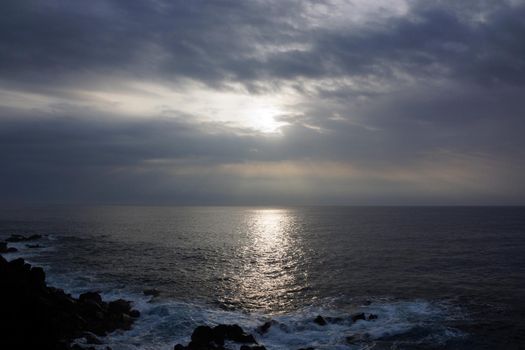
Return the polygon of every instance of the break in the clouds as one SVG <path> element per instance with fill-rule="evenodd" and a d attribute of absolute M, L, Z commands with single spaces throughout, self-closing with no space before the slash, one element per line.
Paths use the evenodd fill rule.
<path fill-rule="evenodd" d="M 4 202 L 144 203 L 163 204 L 525 204 L 525 188 L 525 1 L 280 1 L 175 1 L 161 0 L 31 1 L 5 0 L 0 5 L 0 191 Z"/>

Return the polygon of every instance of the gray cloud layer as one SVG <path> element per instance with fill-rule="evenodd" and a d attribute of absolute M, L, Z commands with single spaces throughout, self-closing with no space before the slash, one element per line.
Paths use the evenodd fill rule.
<path fill-rule="evenodd" d="M 5 201 L 24 201 L 273 204 L 349 203 L 354 204 L 525 204 L 524 103 L 525 63 L 525 6 L 522 2 L 446 1 L 411 1 L 405 14 L 370 14 L 359 20 L 326 21 L 316 14 L 321 5 L 329 13 L 337 10 L 338 3 L 317 1 L 68 1 L 7 1 L 0 4 L 0 93 L 0 122 L 1 190 Z M 290 88 L 300 99 L 294 102 L 295 113 L 278 117 L 288 123 L 279 135 L 262 133 L 246 128 L 208 121 L 176 111 L 170 116 L 146 115 L 142 118 L 129 118 L 96 108 L 78 108 L 75 103 L 30 109 L 12 105 L 7 92 L 76 99 L 79 88 L 109 91 L 127 80 L 144 80 L 177 89 L 180 84 L 199 83 L 210 89 L 228 91 L 234 83 L 255 94 L 276 94 Z"/>

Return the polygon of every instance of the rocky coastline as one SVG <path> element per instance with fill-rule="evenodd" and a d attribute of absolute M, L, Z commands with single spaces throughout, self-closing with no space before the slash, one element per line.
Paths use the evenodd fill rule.
<path fill-rule="evenodd" d="M 72 343 L 75 339 L 84 338 L 86 344 L 100 344 L 98 336 L 103 336 L 118 329 L 129 330 L 136 318 L 140 316 L 139 311 L 132 309 L 130 301 L 120 299 L 108 302 L 104 301 L 99 293 L 94 291 L 82 294 L 76 299 L 62 290 L 47 285 L 45 273 L 42 268 L 32 266 L 23 259 L 19 258 L 9 261 L 0 255 L 0 324 L 2 324 L 0 340 L 0 347 L 4 349 L 49 349 L 60 350 L 81 349 L 85 347 Z M 39 236 L 24 237 L 20 236 L 11 236 L 6 242 L 22 242 L 36 240 Z M 4 243 L 0 243 L 1 253 L 10 253 L 16 251 Z"/>
<path fill-rule="evenodd" d="M 108 302 L 103 300 L 99 292 L 93 291 L 84 293 L 75 298 L 63 290 L 47 285 L 45 273 L 41 267 L 30 266 L 22 257 L 9 261 L 0 255 L 0 323 L 4 325 L 1 330 L 0 339 L 0 348 L 36 348 L 56 350 L 92 350 L 104 348 L 102 341 L 98 338 L 117 330 L 129 330 L 140 315 L 139 311 L 132 308 L 132 301 L 120 299 Z M 220 324 L 213 327 L 206 325 L 197 326 L 192 333 L 190 342 L 186 345 L 176 344 L 173 350 L 226 350 L 230 349 L 249 350 L 267 350 L 263 344 L 259 344 L 254 336 L 246 332 L 238 324 Z M 28 236 L 13 235 L 4 242 L 0 242 L 0 254 L 6 254 L 17 252 L 16 248 L 8 246 L 8 243 L 34 241 L 40 239 L 39 235 Z M 332 323 L 340 323 L 342 319 L 326 317 L 319 315 L 310 321 L 322 327 Z M 255 330 L 260 335 L 264 335 L 273 327 L 282 327 L 276 320 L 269 320 Z M 377 315 L 358 313 L 350 316 L 352 322 L 376 320 Z M 161 293 L 154 289 L 145 289 L 144 295 L 155 297 Z M 346 339 L 349 345 L 358 340 L 351 336 Z M 314 350 L 314 348 L 303 348 L 295 350 Z M 107 345 L 104 350 L 112 350 Z M 80 346 L 78 339 L 83 339 Z"/>

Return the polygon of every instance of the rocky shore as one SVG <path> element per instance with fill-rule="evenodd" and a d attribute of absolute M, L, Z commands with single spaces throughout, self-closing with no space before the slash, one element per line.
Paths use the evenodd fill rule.
<path fill-rule="evenodd" d="M 175 345 L 174 350 L 230 350 L 233 348 L 241 350 L 266 350 L 265 346 L 258 343 L 253 335 L 245 332 L 239 325 L 234 324 L 232 325 L 221 324 L 214 327 L 206 326 L 199 326 L 195 328 L 191 336 L 191 341 L 185 346 L 181 344 Z M 325 326 L 331 323 L 338 323 L 343 321 L 342 319 L 325 317 L 319 315 L 311 320 L 319 326 Z M 349 316 L 352 322 L 365 321 L 372 321 L 377 319 L 377 315 L 371 314 L 357 313 Z M 274 320 L 270 320 L 258 327 L 256 331 L 261 335 L 265 334 L 273 327 L 279 327 L 283 326 Z M 358 337 L 351 336 L 347 336 L 346 341 L 349 345 L 359 341 Z M 316 350 L 312 347 L 300 348 L 295 350 Z"/>
<path fill-rule="evenodd" d="M 85 338 L 85 344 L 99 344 L 98 336 L 103 336 L 118 329 L 130 329 L 135 319 L 140 315 L 138 311 L 131 308 L 131 302 L 121 299 L 105 303 L 98 292 L 90 292 L 82 294 L 76 299 L 62 290 L 47 285 L 45 273 L 42 268 L 32 266 L 20 258 L 9 261 L 0 255 L 0 321 L 1 326 L 0 349 L 54 349 L 58 350 L 81 349 L 79 345 L 71 343 L 78 338 Z M 32 241 L 40 238 L 35 236 L 27 238 L 19 236 L 6 240 L 10 242 Z M 3 242 L 0 246 L 2 253 L 14 252 Z"/>
<path fill-rule="evenodd" d="M 0 349 L 23 349 L 27 348 L 59 350 L 92 350 L 104 348 L 102 341 L 98 338 L 116 330 L 129 330 L 136 318 L 140 316 L 139 311 L 132 309 L 130 301 L 120 299 L 108 302 L 104 301 L 99 293 L 95 291 L 83 293 L 76 299 L 62 290 L 47 285 L 45 273 L 41 267 L 34 267 L 21 258 L 8 261 L 0 254 L 0 325 Z M 266 350 L 265 344 L 259 344 L 254 335 L 248 333 L 236 324 L 220 324 L 213 327 L 206 325 L 197 326 L 191 335 L 191 340 L 187 345 L 176 344 L 173 350 Z M 357 313 L 346 319 L 318 316 L 312 318 L 311 322 L 320 327 L 343 322 L 366 322 L 376 320 L 378 315 Z M 8 243 L 34 241 L 40 239 L 39 234 L 28 237 L 13 235 L 5 241 L 0 243 L 0 253 L 5 254 L 16 252 L 16 248 L 8 247 Z M 286 327 L 275 320 L 269 320 L 258 327 L 255 331 L 258 336 L 263 336 L 274 327 Z M 145 289 L 144 295 L 154 297 L 158 296 L 160 292 L 154 289 Z M 354 336 L 347 336 L 346 341 L 349 345 L 360 340 Z M 294 350 L 316 350 L 313 348 L 291 349 Z M 83 338 L 80 345 L 74 341 Z"/>
<path fill-rule="evenodd" d="M 175 345 L 174 350 L 222 350 L 226 349 L 224 346 L 226 341 L 243 344 L 241 347 L 242 350 L 265 350 L 265 347 L 258 344 L 253 335 L 245 333 L 241 327 L 237 325 L 226 325 L 222 324 L 214 327 L 204 326 L 199 326 L 192 332 L 191 341 L 186 347 L 181 344 Z"/>

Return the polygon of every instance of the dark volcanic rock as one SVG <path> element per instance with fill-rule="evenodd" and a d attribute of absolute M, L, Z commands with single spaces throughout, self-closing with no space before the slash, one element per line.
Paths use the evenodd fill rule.
<path fill-rule="evenodd" d="M 140 312 L 138 310 L 132 309 L 134 310 L 130 310 L 129 315 L 130 316 L 134 318 L 136 318 L 140 317 Z"/>
<path fill-rule="evenodd" d="M 319 325 L 323 326 L 327 324 L 326 320 L 320 315 L 318 315 L 314 320 L 314 322 L 318 324 Z"/>
<path fill-rule="evenodd" d="M 226 325 L 222 324 L 212 328 L 208 326 L 200 326 L 196 327 L 191 336 L 191 342 L 186 346 L 179 344 L 175 345 L 174 350 L 224 350 L 224 342 L 227 340 L 238 343 L 253 344 L 249 346 L 243 345 L 242 349 L 265 350 L 263 346 L 258 345 L 254 337 L 250 334 L 245 333 L 241 327 L 237 325 Z"/>
<path fill-rule="evenodd" d="M 100 292 L 88 292 L 80 294 L 79 299 L 79 301 L 83 303 L 87 303 L 90 301 L 91 301 L 97 304 L 101 304 L 102 302 L 102 298 L 99 293 Z"/>
<path fill-rule="evenodd" d="M 8 238 L 5 240 L 8 242 L 20 242 L 37 240 L 42 238 L 42 236 L 37 234 L 32 235 L 28 237 L 22 236 L 24 235 L 13 234 Z"/>
<path fill-rule="evenodd" d="M 227 325 L 227 330 L 226 339 L 234 341 L 240 343 L 256 343 L 256 341 L 254 337 L 250 334 L 245 333 L 241 327 L 237 325 L 233 324 L 235 325 Z"/>
<path fill-rule="evenodd" d="M 253 336 L 245 333 L 241 327 L 235 324 L 233 325 L 225 325 L 221 324 L 213 328 L 213 334 L 216 339 L 224 339 L 234 341 L 240 343 L 256 343 L 256 342 Z"/>
<path fill-rule="evenodd" d="M 358 313 L 353 315 L 352 314 L 351 318 L 353 322 L 355 322 L 359 320 L 366 320 L 365 315 L 364 313 Z"/>
<path fill-rule="evenodd" d="M 16 242 L 25 241 L 26 238 L 24 236 L 15 234 L 13 234 L 8 238 L 5 240 L 8 242 Z"/>
<path fill-rule="evenodd" d="M 94 334 L 90 332 L 86 332 L 84 335 L 84 339 L 85 338 L 87 344 L 93 344 L 98 345 L 102 344 L 102 341 Z"/>
<path fill-rule="evenodd" d="M 13 247 L 8 247 L 6 242 L 0 242 L 0 254 L 7 253 L 17 252 L 18 250 L 17 248 Z"/>
<path fill-rule="evenodd" d="M 265 322 L 263 325 L 259 326 L 257 330 L 258 330 L 259 333 L 264 334 L 268 332 L 271 327 L 272 326 L 278 323 L 278 322 L 274 320 L 272 320 Z"/>
<path fill-rule="evenodd" d="M 212 330 L 212 335 L 214 343 L 220 346 L 224 345 L 224 342 L 227 337 L 227 329 L 225 325 L 221 325 L 214 327 Z"/>
<path fill-rule="evenodd" d="M 356 336 L 355 335 L 351 335 L 346 337 L 346 342 L 350 344 L 354 344 L 356 340 Z"/>
<path fill-rule="evenodd" d="M 105 303 L 97 292 L 90 292 L 82 294 L 79 299 L 73 298 L 62 290 L 47 286 L 43 269 L 39 267 L 32 267 L 22 259 L 18 259 L 8 262 L 0 255 L 0 321 L 2 325 L 0 341 L 0 349 L 41 349 L 62 350 L 73 349 L 69 345 L 73 339 L 91 334 L 101 336 L 117 329 L 127 329 L 132 326 L 134 313 L 129 306 L 129 302 L 118 300 L 110 309 L 110 303 Z"/>
<path fill-rule="evenodd" d="M 18 258 L 8 262 L 8 266 L 14 274 L 25 274 L 30 272 L 31 267 L 30 265 L 25 263 L 24 259 L 20 258 Z M 23 276 L 26 277 L 28 276 Z"/>
<path fill-rule="evenodd" d="M 30 271 L 30 279 L 33 285 L 38 286 L 45 287 L 45 274 L 44 270 L 40 267 L 32 267 Z"/>
<path fill-rule="evenodd" d="M 122 314 L 123 313 L 128 314 L 131 310 L 131 305 L 130 301 L 127 301 L 122 299 L 118 299 L 118 300 L 113 301 L 108 304 L 108 309 L 110 313 L 118 314 Z"/>
<path fill-rule="evenodd" d="M 208 326 L 198 326 L 193 332 L 191 336 L 191 339 L 192 343 L 200 345 L 204 345 L 209 343 L 213 341 L 214 338 L 212 328 Z"/>

